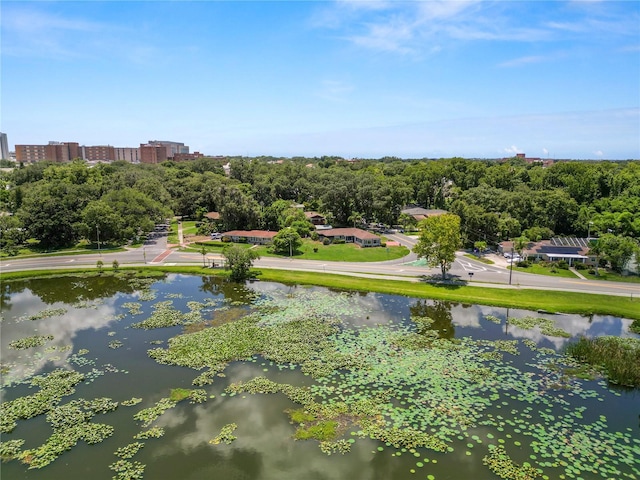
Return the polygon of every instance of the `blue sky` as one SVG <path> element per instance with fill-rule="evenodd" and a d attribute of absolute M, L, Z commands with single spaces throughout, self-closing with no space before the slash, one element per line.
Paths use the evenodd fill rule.
<path fill-rule="evenodd" d="M 179 141 L 208 155 L 252 155 L 378 157 L 387 155 L 409 158 L 458 156 L 492 158 L 522 153 L 543 158 L 606 159 L 640 159 L 640 1 L 376 1 L 194 2 L 124 1 L 42 2 L 1 1 L 1 131 L 7 133 L 11 150 L 14 144 L 44 144 L 50 140 L 75 141 L 87 145 L 135 146 L 152 139 Z"/>

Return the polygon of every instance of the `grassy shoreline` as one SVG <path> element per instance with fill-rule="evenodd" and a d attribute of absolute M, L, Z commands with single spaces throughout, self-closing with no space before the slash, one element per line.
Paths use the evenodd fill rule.
<path fill-rule="evenodd" d="M 534 311 L 541 310 L 549 312 L 581 314 L 586 316 L 594 314 L 611 315 L 635 320 L 640 319 L 640 300 L 625 297 L 562 291 L 549 291 L 521 288 L 511 288 L 506 296 L 504 288 L 498 288 L 456 285 L 442 285 L 398 280 L 376 279 L 344 275 L 271 269 L 254 270 L 257 279 L 288 284 L 301 284 L 314 285 L 340 289 L 401 295 L 418 298 L 426 298 L 472 304 L 525 309 Z M 178 266 L 128 267 L 124 266 L 119 268 L 119 272 L 135 272 L 140 275 L 157 275 L 161 273 L 175 273 L 227 277 L 228 272 L 195 266 Z M 36 270 L 2 273 L 2 282 L 31 278 L 99 274 L 95 268 L 62 269 Z M 106 265 L 101 275 L 113 275 L 114 271 Z"/>

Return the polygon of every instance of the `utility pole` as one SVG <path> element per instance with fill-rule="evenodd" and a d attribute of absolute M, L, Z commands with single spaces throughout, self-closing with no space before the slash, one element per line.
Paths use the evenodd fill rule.
<path fill-rule="evenodd" d="M 513 244 L 511 248 L 510 266 L 509 285 L 513 284 L 512 283 L 513 264 L 513 259 L 514 249 Z"/>
<path fill-rule="evenodd" d="M 97 240 L 98 252 L 101 257 L 100 245 L 99 232 L 99 227 L 97 224 L 96 226 Z"/>

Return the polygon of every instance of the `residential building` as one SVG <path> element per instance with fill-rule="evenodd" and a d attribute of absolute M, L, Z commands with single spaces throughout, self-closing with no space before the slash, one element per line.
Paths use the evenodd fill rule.
<path fill-rule="evenodd" d="M 564 261 L 571 265 L 578 263 L 582 263 L 590 265 L 595 265 L 597 256 L 589 254 L 590 248 L 589 240 L 585 238 L 567 237 L 555 237 L 549 240 L 544 240 L 537 242 L 529 242 L 523 250 L 522 253 L 523 258 L 528 259 L 548 261 L 552 262 L 557 261 Z M 514 250 L 514 242 L 510 241 L 506 241 L 498 244 L 498 251 L 503 254 L 511 254 Z"/>
<path fill-rule="evenodd" d="M 304 213 L 306 217 L 312 224 L 316 226 L 319 225 L 324 225 L 326 222 L 326 218 L 321 214 L 317 212 L 313 211 L 306 211 L 308 212 L 304 212 Z"/>
<path fill-rule="evenodd" d="M 373 247 L 381 245 L 380 237 L 364 230 L 356 228 L 332 228 L 334 229 L 322 230 L 316 230 L 320 237 L 327 238 L 334 240 L 343 240 L 347 243 L 354 243 L 362 247 Z"/>
<path fill-rule="evenodd" d="M 245 242 L 253 244 L 258 244 L 262 245 L 271 243 L 273 239 L 277 234 L 278 232 L 273 231 L 255 230 L 248 231 L 238 230 L 222 233 L 222 241 Z"/>
<path fill-rule="evenodd" d="M 418 222 L 425 219 L 429 217 L 442 215 L 448 213 L 447 211 L 439 209 L 425 209 L 421 207 L 412 207 L 401 210 L 401 213 L 407 214 L 413 217 Z"/>
<path fill-rule="evenodd" d="M 16 162 L 22 162 L 29 163 L 46 160 L 56 162 L 65 162 L 70 161 L 81 156 L 81 151 L 78 142 L 61 142 L 51 141 L 46 145 L 16 145 Z"/>
<path fill-rule="evenodd" d="M 0 132 L 0 159 L 8 159 L 10 158 L 7 134 L 5 133 Z"/>
<path fill-rule="evenodd" d="M 113 146 L 82 146 L 81 149 L 82 154 L 82 158 L 88 161 L 102 161 L 106 162 L 115 161 L 116 157 L 115 150 Z"/>

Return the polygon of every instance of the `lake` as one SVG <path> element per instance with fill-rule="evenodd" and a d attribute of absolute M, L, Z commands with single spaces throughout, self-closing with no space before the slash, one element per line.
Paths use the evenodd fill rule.
<path fill-rule="evenodd" d="M 66 277 L 5 283 L 2 287 L 1 351 L 2 383 L 2 479 L 98 479 L 121 478 L 170 479 L 339 479 L 584 478 L 640 479 L 640 392 L 615 386 L 601 378 L 581 379 L 572 375 L 580 369 L 562 354 L 564 346 L 580 336 L 640 337 L 628 331 L 631 321 L 615 317 L 542 314 L 528 311 L 262 282 L 235 284 L 211 277 L 173 275 L 152 279 L 106 275 L 99 277 Z"/>

